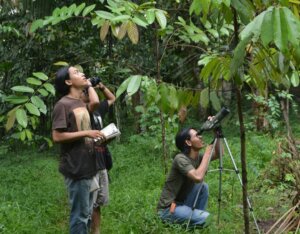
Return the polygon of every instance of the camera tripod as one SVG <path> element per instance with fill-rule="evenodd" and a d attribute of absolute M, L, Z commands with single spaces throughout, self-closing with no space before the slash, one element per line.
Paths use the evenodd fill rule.
<path fill-rule="evenodd" d="M 220 147 L 219 148 L 219 168 L 217 169 L 211 170 L 207 172 L 218 171 L 219 171 L 219 184 L 218 205 L 218 225 L 220 221 L 221 200 L 222 194 L 222 174 L 224 170 L 230 171 L 234 171 L 236 174 L 242 187 L 244 186 L 242 180 L 230 149 L 226 139 L 223 134 L 221 127 L 218 127 L 215 129 L 216 135 L 213 141 L 213 145 L 209 158 L 209 162 L 211 161 L 213 152 L 215 151 L 217 144 L 221 145 L 221 139 L 223 139 L 223 141 L 229 154 L 232 163 L 234 167 L 234 170 L 232 169 L 224 169 L 223 166 L 222 152 L 221 147 Z M 200 192 L 202 188 L 203 184 L 201 184 L 197 193 L 192 209 L 187 225 L 187 230 L 189 227 L 190 221 L 192 217 Z M 247 202 L 249 209 L 254 221 L 256 227 L 259 234 L 261 233 L 256 220 L 249 198 L 247 196 Z"/>

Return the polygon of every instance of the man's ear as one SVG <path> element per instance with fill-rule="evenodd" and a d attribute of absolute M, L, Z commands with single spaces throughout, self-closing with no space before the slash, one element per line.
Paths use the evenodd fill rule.
<path fill-rule="evenodd" d="M 72 82 L 69 78 L 68 80 L 65 80 L 65 84 L 69 86 L 73 85 L 72 84 Z"/>
<path fill-rule="evenodd" d="M 191 141 L 189 140 L 185 140 L 185 143 L 189 146 L 191 146 Z"/>

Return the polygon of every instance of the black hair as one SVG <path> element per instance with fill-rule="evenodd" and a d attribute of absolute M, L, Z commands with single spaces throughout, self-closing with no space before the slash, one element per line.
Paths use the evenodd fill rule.
<path fill-rule="evenodd" d="M 65 80 L 69 80 L 70 78 L 69 74 L 69 70 L 70 66 L 66 66 L 59 69 L 56 74 L 55 83 L 55 87 L 57 95 L 62 96 L 63 96 L 67 95 L 70 91 L 70 86 L 65 83 Z"/>
<path fill-rule="evenodd" d="M 191 136 L 190 135 L 190 130 L 194 128 L 185 128 L 181 130 L 177 133 L 177 134 L 175 138 L 176 147 L 183 153 L 186 155 L 190 153 L 191 147 L 186 144 L 186 140 L 190 140 Z"/>

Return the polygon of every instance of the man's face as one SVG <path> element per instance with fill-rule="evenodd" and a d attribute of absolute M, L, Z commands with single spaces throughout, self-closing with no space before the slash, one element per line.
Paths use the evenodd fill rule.
<path fill-rule="evenodd" d="M 69 74 L 70 80 L 66 80 L 67 84 L 77 88 L 83 88 L 87 86 L 88 85 L 88 81 L 85 76 L 84 73 L 80 72 L 77 68 L 73 67 L 70 67 L 69 70 Z"/>
<path fill-rule="evenodd" d="M 190 133 L 190 140 L 187 141 L 188 145 L 190 145 L 193 149 L 198 150 L 199 150 L 204 147 L 204 142 L 201 135 L 198 135 L 197 131 L 193 129 L 191 129 L 189 133 Z"/>

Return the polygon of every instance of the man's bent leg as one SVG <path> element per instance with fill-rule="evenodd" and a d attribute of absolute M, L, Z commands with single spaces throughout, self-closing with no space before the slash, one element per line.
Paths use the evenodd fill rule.
<path fill-rule="evenodd" d="M 201 189 L 195 207 L 195 209 L 204 210 L 206 210 L 208 199 L 209 193 L 208 186 L 205 182 L 201 183 L 195 184 L 192 190 L 188 195 L 185 201 L 184 200 L 184 204 L 192 208 L 194 204 L 196 197 L 198 193 L 199 189 Z"/>
<path fill-rule="evenodd" d="M 91 213 L 90 209 L 91 195 L 90 191 L 92 180 L 90 179 L 77 180 L 73 180 L 69 178 L 64 178 L 69 191 L 69 199 L 71 208 L 70 221 L 70 234 L 88 234 L 88 222 L 90 218 Z"/>
<path fill-rule="evenodd" d="M 200 225 L 204 224 L 206 220 L 209 215 L 209 213 L 203 210 L 200 210 L 196 209 L 192 211 L 191 207 L 184 205 L 177 205 L 175 209 L 174 213 L 170 213 L 170 209 L 169 208 L 162 210 L 159 211 L 159 215 L 162 220 L 166 222 L 173 223 L 177 223 L 182 224 L 188 222 L 188 221 L 191 216 L 190 225 L 191 226 Z"/>

